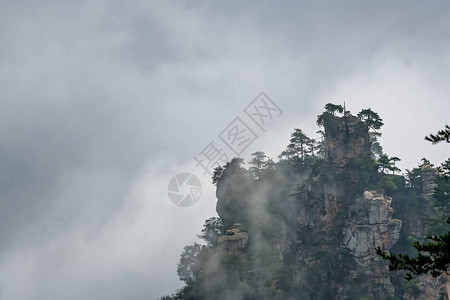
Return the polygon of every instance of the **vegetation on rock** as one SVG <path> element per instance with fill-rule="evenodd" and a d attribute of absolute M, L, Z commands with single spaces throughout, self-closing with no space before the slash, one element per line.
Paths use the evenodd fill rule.
<path fill-rule="evenodd" d="M 401 175 L 396 163 L 401 159 L 384 154 L 377 140 L 384 121 L 370 109 L 364 109 L 355 116 L 340 105 L 329 103 L 325 107 L 325 112 L 318 116 L 317 124 L 322 127 L 320 138 L 311 138 L 300 128 L 295 128 L 287 146 L 275 162 L 260 151 L 255 152 L 245 168 L 243 158 L 234 158 L 226 164 L 215 169 L 211 179 L 217 188 L 217 217 L 207 219 L 199 236 L 205 243 L 185 246 L 178 267 L 178 275 L 186 285 L 174 294 L 160 299 L 403 299 L 409 292 L 420 296 L 423 291 L 418 283 L 407 282 L 388 270 L 388 262 L 380 258 L 375 249 L 381 254 L 391 250 L 414 255 L 416 251 L 434 251 L 444 240 L 437 236 L 434 245 L 421 244 L 428 231 L 443 232 L 440 223 L 448 212 L 449 181 L 444 179 L 449 171 L 450 161 L 445 162 L 437 174 L 427 161 Z M 439 267 L 441 258 L 430 256 L 429 260 Z M 423 273 L 427 270 L 411 269 L 414 274 Z"/>

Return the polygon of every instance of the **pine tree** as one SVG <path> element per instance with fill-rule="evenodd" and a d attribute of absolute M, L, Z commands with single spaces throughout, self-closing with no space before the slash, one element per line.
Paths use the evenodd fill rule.
<path fill-rule="evenodd" d="M 258 151 L 251 154 L 253 158 L 250 160 L 249 165 L 250 165 L 249 172 L 252 177 L 256 179 L 261 179 L 262 175 L 263 169 L 264 168 L 266 163 L 265 161 L 267 157 L 264 152 L 260 151 Z"/>
<path fill-rule="evenodd" d="M 334 116 L 336 112 L 343 113 L 344 109 L 341 105 L 336 105 L 331 103 L 327 103 L 325 106 L 325 110 L 330 113 L 330 114 Z"/>
<path fill-rule="evenodd" d="M 300 129 L 296 128 L 292 134 L 291 133 L 290 146 L 299 157 L 302 162 L 304 162 L 306 157 L 309 153 L 309 151 L 308 147 L 311 143 L 311 139 Z"/>
<path fill-rule="evenodd" d="M 438 131 L 439 132 L 435 135 L 431 134 L 430 135 L 425 137 L 426 141 L 430 141 L 434 144 L 438 143 L 442 141 L 447 141 L 445 142 L 450 143 L 450 128 L 447 124 L 445 127 L 445 129 Z"/>
<path fill-rule="evenodd" d="M 357 116 L 360 120 L 364 122 L 369 129 L 377 130 L 381 128 L 384 124 L 378 113 L 377 113 L 373 111 L 369 108 L 370 109 L 364 109 L 360 112 L 359 112 Z"/>

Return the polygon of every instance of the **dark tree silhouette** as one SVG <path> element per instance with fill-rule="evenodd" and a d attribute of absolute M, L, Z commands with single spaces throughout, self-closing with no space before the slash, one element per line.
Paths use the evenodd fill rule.
<path fill-rule="evenodd" d="M 181 255 L 180 261 L 177 267 L 177 271 L 179 278 L 187 284 L 191 284 L 196 279 L 197 275 L 198 262 L 198 258 L 202 245 L 195 243 L 192 245 L 185 246 L 183 251 Z"/>
<path fill-rule="evenodd" d="M 287 147 L 287 149 L 281 152 L 281 154 L 279 156 L 280 159 L 286 159 L 288 160 L 292 158 L 296 155 L 294 144 L 289 144 Z"/>
<path fill-rule="evenodd" d="M 205 221 L 203 228 L 200 235 L 198 235 L 198 237 L 205 241 L 209 247 L 217 245 L 218 237 L 223 234 L 224 230 L 224 226 L 222 220 L 218 217 L 211 217 Z"/>
<path fill-rule="evenodd" d="M 242 158 L 235 157 L 231 159 L 231 161 L 226 163 L 225 166 L 218 166 L 214 169 L 212 177 L 212 183 L 215 184 L 224 176 L 226 170 L 241 169 L 241 165 L 245 163 L 244 162 L 243 158 Z"/>
<path fill-rule="evenodd" d="M 388 155 L 384 154 L 382 154 L 378 160 L 379 169 L 380 167 L 382 172 L 384 173 L 385 169 L 390 169 L 391 163 L 390 159 L 389 159 Z"/>
<path fill-rule="evenodd" d="M 334 116 L 336 112 L 342 113 L 344 112 L 344 108 L 340 105 L 336 105 L 331 103 L 329 103 L 325 105 L 325 110 Z"/>
<path fill-rule="evenodd" d="M 322 113 L 323 114 L 317 116 L 317 120 L 316 122 L 318 126 L 323 126 L 325 121 L 325 118 L 329 117 L 333 117 L 332 116 L 329 112 L 326 112 Z"/>
<path fill-rule="evenodd" d="M 450 143 L 450 127 L 447 125 L 446 125 L 444 130 L 440 130 L 436 135 L 430 134 L 430 135 L 425 137 L 426 141 L 430 141 L 434 144 L 438 143 L 442 141 L 447 141 L 445 142 Z"/>
<path fill-rule="evenodd" d="M 253 158 L 249 161 L 250 169 L 249 167 L 249 172 L 252 177 L 256 179 L 261 179 L 262 172 L 264 167 L 265 167 L 266 161 L 265 161 L 267 157 L 264 152 L 260 151 L 258 151 L 251 154 Z"/>
<path fill-rule="evenodd" d="M 216 185 L 217 183 L 223 175 L 224 171 L 224 167 L 220 166 L 217 166 L 213 171 L 212 179 L 212 183 Z"/>
<path fill-rule="evenodd" d="M 431 163 L 429 159 L 428 161 L 428 159 L 424 157 L 424 158 L 421 159 L 422 163 L 420 166 L 428 165 L 432 167 L 435 165 Z"/>
<path fill-rule="evenodd" d="M 384 124 L 378 113 L 377 113 L 373 111 L 369 108 L 370 109 L 364 109 L 360 112 L 358 113 L 357 117 L 366 124 L 369 129 L 371 129 L 376 130 L 381 128 Z"/>
<path fill-rule="evenodd" d="M 309 147 L 310 142 L 310 138 L 306 136 L 301 129 L 296 128 L 292 134 L 291 135 L 290 144 L 296 153 L 298 153 L 301 161 L 304 161 L 306 156 L 309 152 L 308 145 Z"/>
<path fill-rule="evenodd" d="M 394 156 L 389 158 L 390 162 L 392 162 L 392 163 L 389 168 L 392 172 L 393 175 L 396 172 L 400 171 L 400 169 L 396 167 L 396 162 L 401 161 L 401 159 L 397 157 Z"/>

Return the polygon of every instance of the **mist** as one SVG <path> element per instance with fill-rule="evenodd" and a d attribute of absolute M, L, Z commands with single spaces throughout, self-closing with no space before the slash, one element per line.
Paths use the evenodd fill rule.
<path fill-rule="evenodd" d="M 448 125 L 450 52 L 448 15 L 450 7 L 445 1 L 429 3 L 404 1 L 371 4 L 348 1 L 344 3 L 271 2 L 264 1 L 213 3 L 195 0 L 188 3 L 144 1 L 129 3 L 102 1 L 55 2 L 1 1 L 0 8 L 0 299 L 154 299 L 174 292 L 183 286 L 177 275 L 177 265 L 184 246 L 196 242 L 205 220 L 216 215 L 216 187 L 194 159 L 213 140 L 231 159 L 236 154 L 218 137 L 236 117 L 240 117 L 258 136 L 240 155 L 248 162 L 255 151 L 261 150 L 274 159 L 285 149 L 293 128 L 301 128 L 310 136 L 316 136 L 316 120 L 326 103 L 346 104 L 347 109 L 355 112 L 368 107 L 379 113 L 385 123 L 380 141 L 385 152 L 403 158 L 397 165 L 403 170 L 417 165 L 424 156 L 437 165 L 449 157 L 445 144 L 432 145 L 424 140 L 424 136 Z M 172 177 L 184 172 L 194 174 L 201 182 L 201 196 L 193 206 L 179 207 L 172 203 L 166 190 Z M 262 91 L 284 112 L 262 131 L 243 111 Z M 267 195 L 263 186 L 250 199 L 256 199 Z M 249 212 L 265 220 L 265 212 L 258 208 Z"/>

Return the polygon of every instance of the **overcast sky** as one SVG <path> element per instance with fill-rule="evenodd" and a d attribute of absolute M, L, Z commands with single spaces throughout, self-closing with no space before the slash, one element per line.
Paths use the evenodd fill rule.
<path fill-rule="evenodd" d="M 173 292 L 182 285 L 176 274 L 176 266 L 183 246 L 194 242 L 205 219 L 215 215 L 214 187 L 193 160 L 212 140 L 223 147 L 218 136 L 237 115 L 247 122 L 243 110 L 262 90 L 284 111 L 283 115 L 272 122 L 265 132 L 255 129 L 258 139 L 243 152 L 244 158 L 259 149 L 275 158 L 288 143 L 290 133 L 296 126 L 314 136 L 316 118 L 327 102 L 344 103 L 354 113 L 369 107 L 380 114 L 385 124 L 381 141 L 387 155 L 401 157 L 401 169 L 415 167 L 424 155 L 437 165 L 449 157 L 448 145 L 432 145 L 424 141 L 424 136 L 449 124 L 450 70 L 450 8 L 448 1 L 379 1 L 375 2 L 347 1 L 314 2 L 304 1 L 18 1 L 0 0 L 0 299 L 30 300 L 39 299 L 152 299 Z M 195 205 L 183 209 L 170 203 L 166 187 L 173 176 L 181 171 L 196 174 L 203 185 L 203 194 Z"/>

